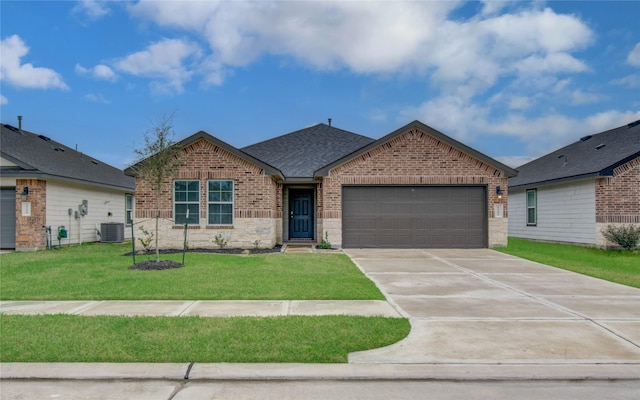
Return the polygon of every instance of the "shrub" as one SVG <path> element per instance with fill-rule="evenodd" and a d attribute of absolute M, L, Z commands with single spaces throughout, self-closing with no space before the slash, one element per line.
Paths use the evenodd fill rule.
<path fill-rule="evenodd" d="M 332 246 L 328 238 L 328 232 L 325 232 L 325 237 L 317 247 L 320 249 L 332 249 Z"/>
<path fill-rule="evenodd" d="M 608 225 L 607 228 L 602 230 L 602 235 L 608 240 L 619 245 L 625 249 L 635 249 L 640 241 L 640 226 L 637 227 L 633 225 L 624 225 L 618 226 Z"/>

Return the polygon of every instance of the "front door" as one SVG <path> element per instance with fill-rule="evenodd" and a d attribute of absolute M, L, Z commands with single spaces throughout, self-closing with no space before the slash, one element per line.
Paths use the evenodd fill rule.
<path fill-rule="evenodd" d="M 313 191 L 309 189 L 291 189 L 289 192 L 289 235 L 290 239 L 313 239 Z"/>

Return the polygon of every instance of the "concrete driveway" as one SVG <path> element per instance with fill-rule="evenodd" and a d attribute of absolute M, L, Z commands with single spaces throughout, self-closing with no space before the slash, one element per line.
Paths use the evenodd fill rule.
<path fill-rule="evenodd" d="M 412 331 L 405 340 L 385 348 L 350 354 L 349 363 L 504 363 L 523 364 L 625 364 L 640 373 L 640 290 L 547 266 L 490 250 L 410 250 L 348 249 L 344 251 L 375 282 L 401 314 L 411 319 Z"/>

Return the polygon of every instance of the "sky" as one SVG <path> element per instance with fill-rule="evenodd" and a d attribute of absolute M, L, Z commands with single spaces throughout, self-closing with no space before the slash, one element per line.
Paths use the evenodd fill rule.
<path fill-rule="evenodd" d="M 144 134 L 165 116 L 172 115 L 176 142 L 201 130 L 239 148 L 332 119 L 332 126 L 377 139 L 417 119 L 512 168 L 591 134 L 640 120 L 640 1 L 376 1 L 20 1 L 0 1 L 0 120 L 17 127 L 17 115 L 23 116 L 22 128 L 42 134 L 121 169 L 135 162 L 134 149 L 142 147 Z"/>

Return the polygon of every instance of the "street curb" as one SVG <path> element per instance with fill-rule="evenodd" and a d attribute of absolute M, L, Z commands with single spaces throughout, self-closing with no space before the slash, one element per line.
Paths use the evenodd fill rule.
<path fill-rule="evenodd" d="M 244 364 L 226 363 L 204 364 L 177 363 L 157 364 L 130 363 L 4 363 L 0 365 L 0 379 L 6 380 L 166 380 L 215 381 L 277 381 L 336 380 L 426 380 L 471 381 L 491 380 L 495 381 L 518 380 L 640 380 L 640 363 L 581 364 L 577 363 L 555 364 L 544 363 L 534 364 L 504 364 L 500 363 L 474 364 L 320 364 Z"/>

